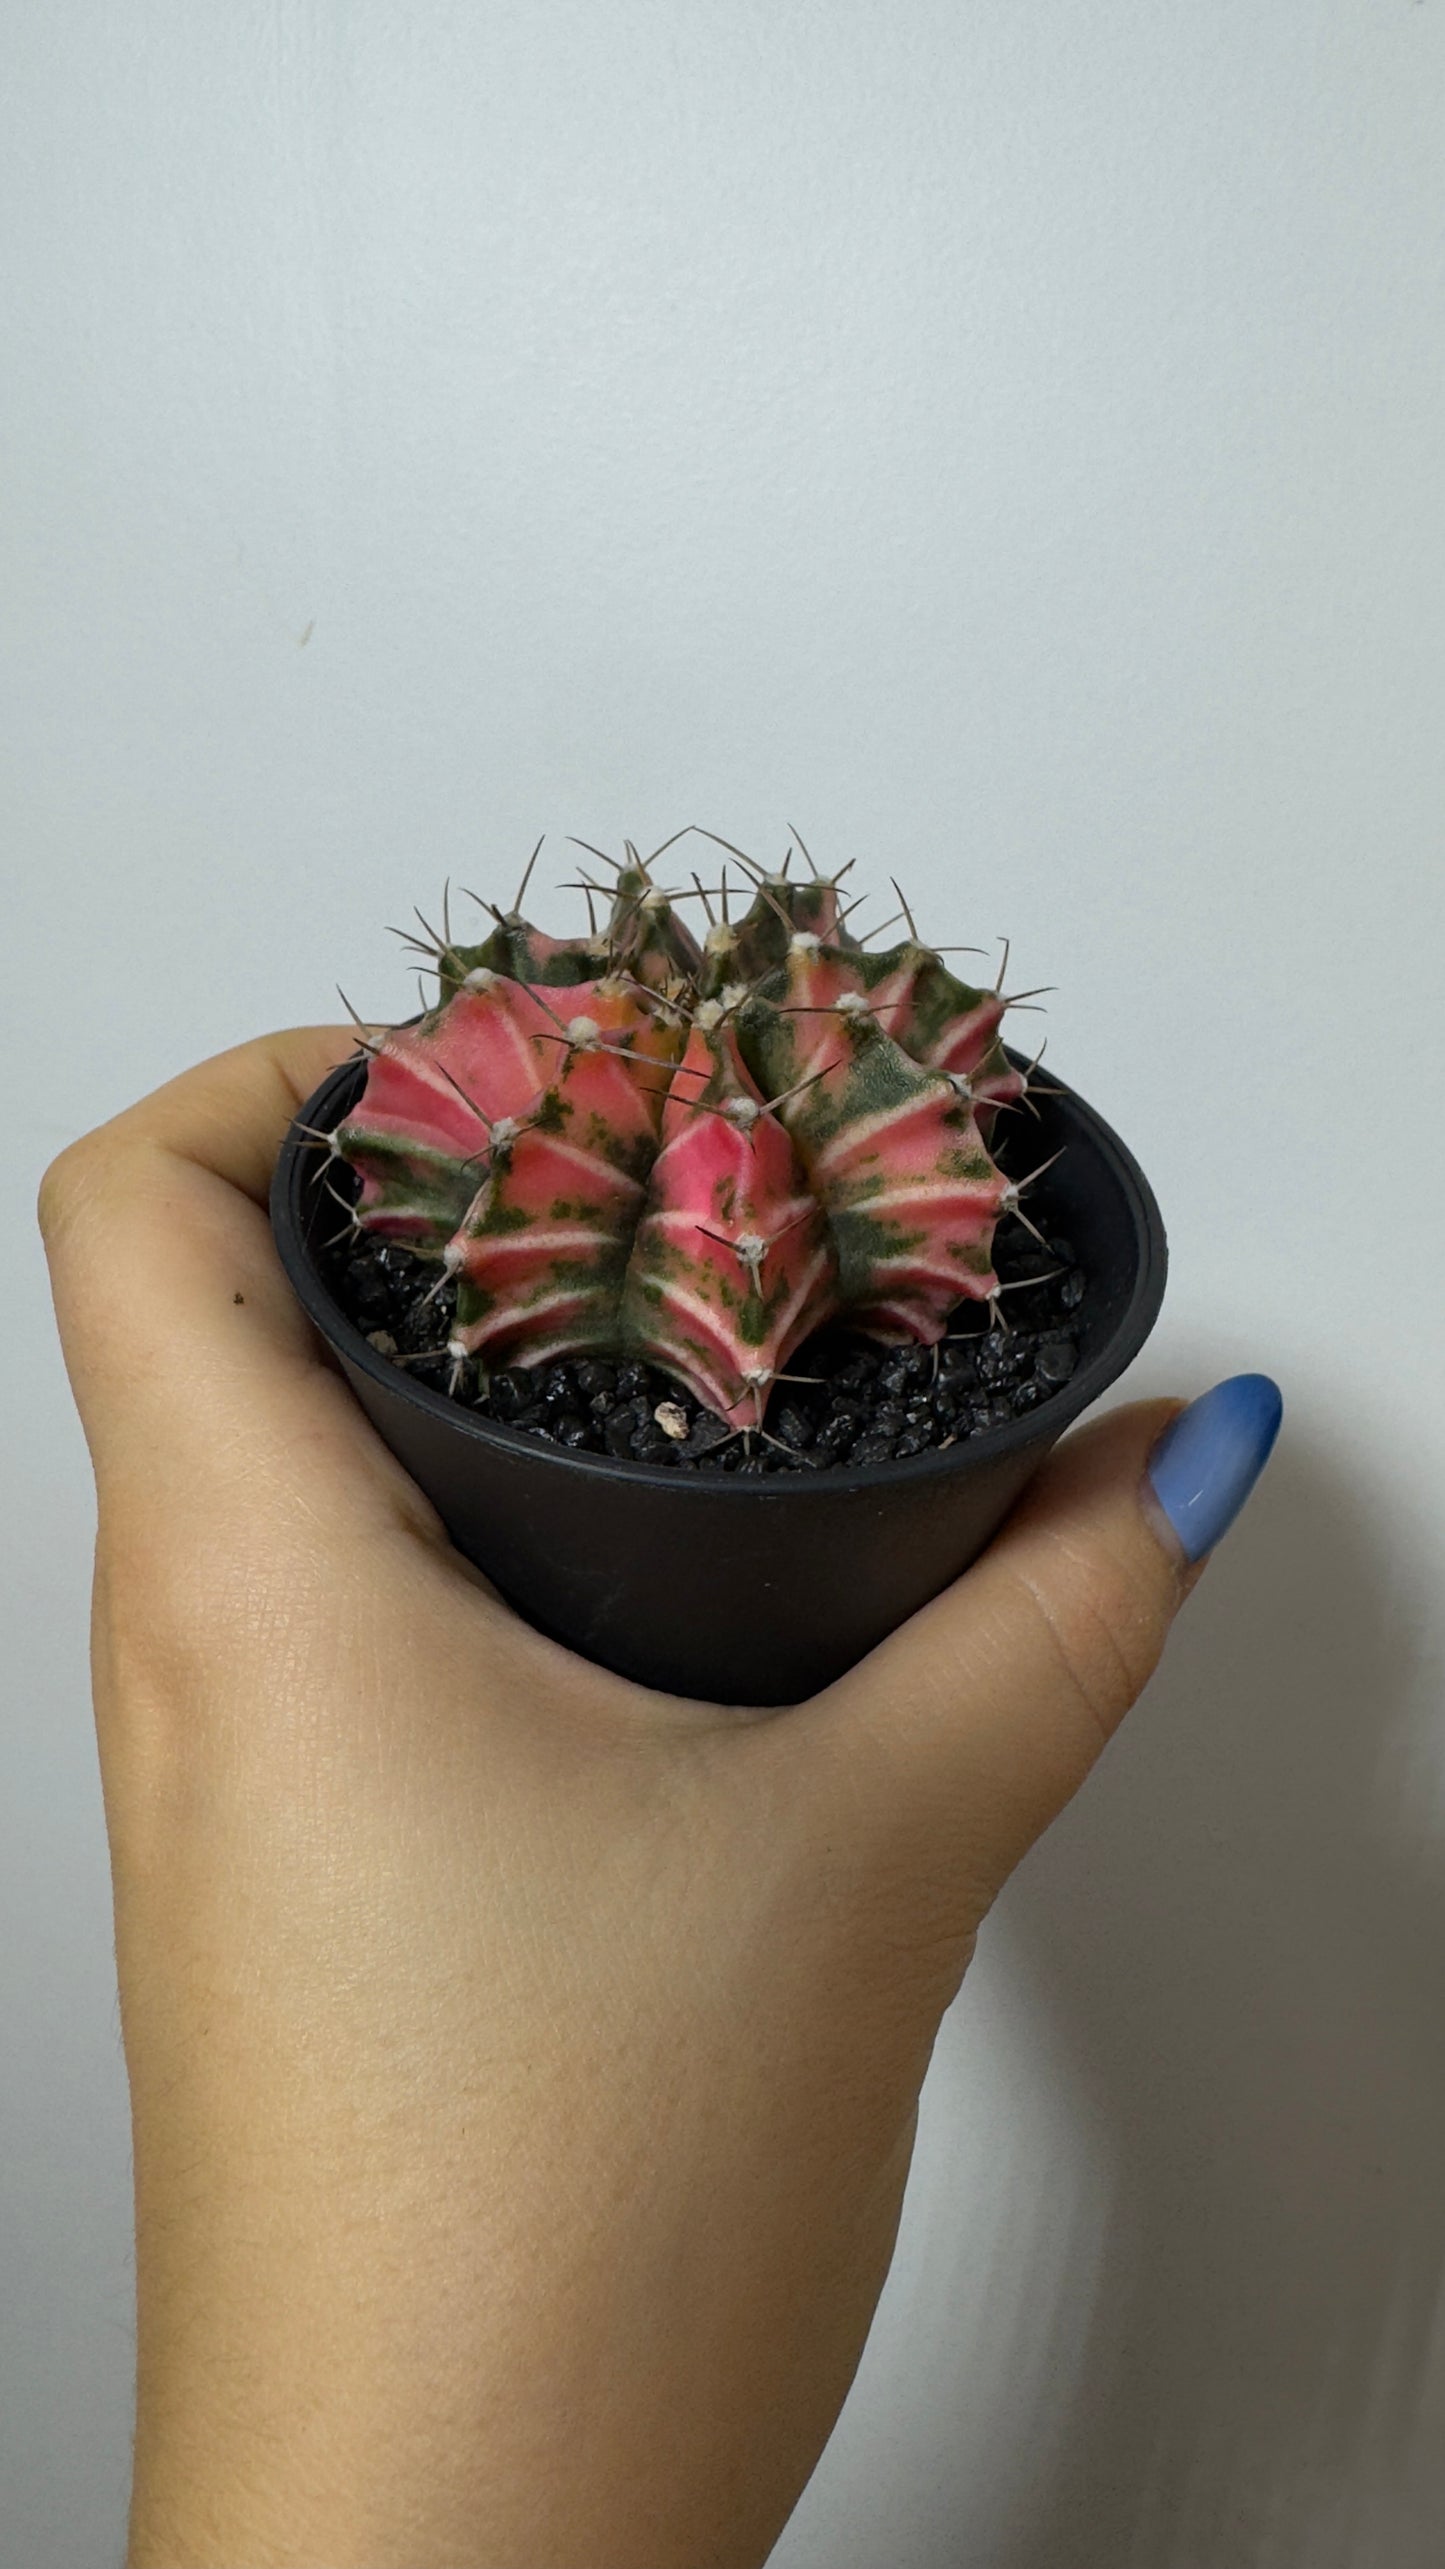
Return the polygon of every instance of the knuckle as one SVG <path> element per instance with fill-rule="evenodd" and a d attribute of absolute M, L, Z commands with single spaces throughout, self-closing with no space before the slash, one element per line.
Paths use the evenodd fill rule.
<path fill-rule="evenodd" d="M 36 1212 L 39 1229 L 47 1247 L 52 1247 L 65 1236 L 94 1191 L 97 1159 L 94 1137 L 87 1135 L 65 1147 L 45 1170 L 38 1189 Z"/>
<path fill-rule="evenodd" d="M 1067 1683 L 1102 1740 L 1107 1740 L 1142 1690 L 1158 1659 L 1159 1637 L 1147 1598 L 1141 1598 L 1138 1581 L 1123 1562 L 1092 1549 L 1087 1556 L 1070 1552 L 1059 1565 L 1062 1577 L 1041 1581 L 1027 1576 L 1020 1579 Z"/>

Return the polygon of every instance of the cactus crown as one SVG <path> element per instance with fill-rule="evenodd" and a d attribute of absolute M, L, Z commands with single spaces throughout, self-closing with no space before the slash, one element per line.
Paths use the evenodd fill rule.
<path fill-rule="evenodd" d="M 917 936 L 905 904 L 903 941 L 870 947 L 851 932 L 839 876 L 765 871 L 729 848 L 751 891 L 735 918 L 727 879 L 684 896 L 661 887 L 631 844 L 613 868 L 600 928 L 596 880 L 584 878 L 592 929 L 571 940 L 536 931 L 515 904 L 475 946 L 425 932 L 440 1001 L 418 1020 L 369 1039 L 366 1090 L 331 1142 L 360 1178 L 354 1223 L 434 1259 L 457 1281 L 454 1357 L 532 1365 L 585 1350 L 634 1355 L 668 1370 L 733 1426 L 760 1427 L 770 1391 L 799 1343 L 834 1315 L 881 1341 L 937 1341 L 962 1300 L 998 1305 L 991 1246 L 998 1221 L 1021 1206 L 988 1149 L 995 1115 L 1028 1097 L 1030 1080 L 1005 1054 L 999 1031 L 1011 998 L 965 984 Z M 683 896 L 702 903 L 696 935 L 675 906 Z"/>

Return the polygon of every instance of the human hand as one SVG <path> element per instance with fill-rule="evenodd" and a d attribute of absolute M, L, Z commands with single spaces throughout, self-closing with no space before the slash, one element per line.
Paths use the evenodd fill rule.
<path fill-rule="evenodd" d="M 1123 1408 L 1065 1441 L 979 1564 L 834 1687 L 781 1716 L 685 1703 L 632 1686 L 537 1636 L 462 1561 L 313 1338 L 274 1258 L 264 1198 L 285 1124 L 352 1038 L 320 1028 L 244 1045 L 175 1081 L 63 1154 L 41 1198 L 62 1338 L 98 1481 L 93 1667 L 136 2164 L 138 2375 L 130 2569 L 738 2569 L 764 2560 L 812 2469 L 851 2381 L 892 2252 L 923 2072 L 988 1907 L 1018 1860 L 1072 1795 L 1153 1668 L 1194 1569 L 1144 1475 L 1175 1402 Z M 1158 1484 L 1193 1553 L 1220 1527 L 1185 1428 Z M 1267 1419 L 1224 1472 L 1238 1501 L 1268 1453 Z"/>

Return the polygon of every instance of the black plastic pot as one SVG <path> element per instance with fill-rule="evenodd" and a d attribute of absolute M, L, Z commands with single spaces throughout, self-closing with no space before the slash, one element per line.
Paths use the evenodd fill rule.
<path fill-rule="evenodd" d="M 383 1359 L 341 1310 L 326 1283 L 314 1244 L 335 1227 L 335 1203 L 319 1185 L 326 1159 L 293 1128 L 276 1167 L 270 1210 L 281 1259 L 304 1308 L 336 1356 L 372 1424 L 434 1505 L 458 1547 L 530 1622 L 580 1653 L 642 1683 L 701 1700 L 763 1706 L 799 1702 L 847 1669 L 973 1561 L 1062 1431 L 1122 1373 L 1142 1345 L 1159 1311 L 1166 1275 L 1165 1231 L 1151 1190 L 1129 1151 L 1084 1100 L 1066 1088 L 1041 1102 L 1036 1162 L 1068 1145 L 1049 1178 L 1049 1221 L 1071 1236 L 1089 1280 L 1078 1367 L 1067 1385 L 1032 1413 L 945 1450 L 883 1465 L 756 1478 L 674 1471 L 554 1448 L 459 1406 Z M 307 1102 L 297 1122 L 328 1131 L 355 1101 L 365 1068 L 360 1061 L 340 1067 Z"/>

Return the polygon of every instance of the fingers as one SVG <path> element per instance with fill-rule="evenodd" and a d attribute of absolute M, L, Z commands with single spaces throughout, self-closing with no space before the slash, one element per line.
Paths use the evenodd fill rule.
<path fill-rule="evenodd" d="M 323 1026 L 272 1035 L 229 1051 L 182 1075 L 70 1147 L 46 1174 L 39 1207 L 67 1364 L 98 1470 L 123 1457 L 132 1468 L 148 1456 L 156 1470 L 178 1470 L 187 1451 L 200 1447 L 218 1469 L 261 1434 L 304 1427 L 312 1415 L 334 1416 L 339 1392 L 279 1267 L 264 1208 L 272 1167 L 287 1124 L 322 1076 L 355 1048 L 351 1031 Z"/>
<path fill-rule="evenodd" d="M 1151 1674 L 1194 1574 L 1146 1489 L 1145 1465 L 1154 1443 L 1182 1403 L 1154 1402 L 1117 1410 L 1061 1444 L 980 1562 L 845 1678 L 809 1713 L 855 1750 L 906 1824 L 936 1839 L 956 1898 L 981 1909 L 1078 1787 Z"/>
<path fill-rule="evenodd" d="M 69 1217 L 95 1194 L 119 1155 L 155 1149 L 209 1172 L 264 1206 L 277 1151 L 289 1121 L 327 1072 L 357 1049 L 354 1029 L 328 1026 L 288 1030 L 260 1037 L 211 1058 L 171 1080 L 68 1148 L 47 1172 L 41 1188 L 42 1228 L 63 1232 Z"/>

